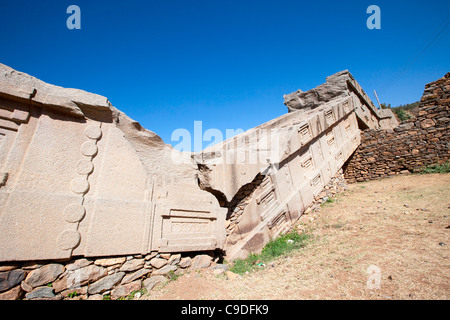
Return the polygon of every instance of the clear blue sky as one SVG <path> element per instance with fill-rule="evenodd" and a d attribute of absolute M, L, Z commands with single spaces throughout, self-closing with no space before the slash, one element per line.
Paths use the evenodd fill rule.
<path fill-rule="evenodd" d="M 226 129 L 249 129 L 285 113 L 287 109 L 283 104 L 283 95 L 299 89 L 306 91 L 324 82 L 325 77 L 347 68 L 374 100 L 373 89 L 377 90 L 381 101 L 395 106 L 419 100 L 423 93 L 424 85 L 445 75 L 450 69 L 450 26 L 439 34 L 449 20 L 450 0 L 406 1 L 320 1 L 240 0 L 233 1 L 203 0 L 156 0 L 136 1 L 73 0 L 11 1 L 0 0 L 0 62 L 50 83 L 66 87 L 78 88 L 108 97 L 112 104 L 148 129 L 154 131 L 169 144 L 173 129 L 184 128 L 193 131 L 194 121 L 203 120 L 203 129 L 216 128 L 225 133 Z M 81 8 L 81 30 L 70 30 L 66 27 L 67 7 L 73 3 Z M 381 30 L 370 30 L 366 27 L 367 7 L 374 4 L 381 8 Z"/>

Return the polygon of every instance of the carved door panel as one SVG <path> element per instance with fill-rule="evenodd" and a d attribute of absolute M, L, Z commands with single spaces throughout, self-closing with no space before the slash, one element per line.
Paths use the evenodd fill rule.
<path fill-rule="evenodd" d="M 195 191 L 187 186 L 184 193 L 177 192 L 169 193 L 168 199 L 161 199 L 157 202 L 155 210 L 155 222 L 153 226 L 153 250 L 157 250 L 161 252 L 177 252 L 200 251 L 214 250 L 218 248 L 223 248 L 225 241 L 225 221 L 227 209 L 212 205 L 216 200 L 212 195 L 200 190 Z"/>

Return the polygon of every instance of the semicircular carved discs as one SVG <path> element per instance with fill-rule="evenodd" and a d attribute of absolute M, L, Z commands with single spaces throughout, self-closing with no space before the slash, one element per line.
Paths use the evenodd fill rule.
<path fill-rule="evenodd" d="M 78 246 L 81 240 L 81 236 L 79 232 L 78 231 L 68 230 L 64 230 L 58 237 L 58 247 L 63 250 L 68 250 L 73 249 Z"/>
<path fill-rule="evenodd" d="M 89 189 L 89 182 L 85 179 L 87 178 L 76 178 L 71 181 L 71 189 L 74 193 L 81 194 L 85 194 Z"/>
<path fill-rule="evenodd" d="M 83 143 L 81 147 L 81 153 L 86 156 L 94 156 L 97 154 L 98 150 L 98 149 L 94 141 L 87 141 Z"/>
<path fill-rule="evenodd" d="M 81 175 L 85 175 L 89 174 L 93 172 L 94 166 L 92 162 L 88 160 L 83 160 L 83 159 L 78 161 L 76 166 L 77 170 L 77 173 Z"/>
<path fill-rule="evenodd" d="M 92 125 L 87 127 L 86 126 L 85 132 L 86 136 L 91 139 L 96 140 L 100 139 L 102 135 L 102 132 L 100 128 L 96 126 Z"/>
<path fill-rule="evenodd" d="M 81 221 L 84 217 L 86 212 L 84 207 L 80 204 L 78 204 L 74 203 L 66 207 L 64 211 L 65 220 L 68 222 L 72 223 L 76 223 Z"/>

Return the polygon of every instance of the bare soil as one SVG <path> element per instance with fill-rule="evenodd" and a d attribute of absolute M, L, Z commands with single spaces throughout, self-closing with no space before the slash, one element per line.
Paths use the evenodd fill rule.
<path fill-rule="evenodd" d="M 313 236 L 306 247 L 275 260 L 260 270 L 240 276 L 234 274 L 216 275 L 209 269 L 187 271 L 177 279 L 153 290 L 140 298 L 153 300 L 164 299 L 359 299 L 450 299 L 450 238 L 450 173 L 398 176 L 386 179 L 350 185 L 347 191 L 336 196 L 333 203 L 324 204 L 318 211 L 302 216 L 297 225 L 298 229 L 308 229 Z M 370 274 L 370 270 L 379 270 L 378 274 Z"/>

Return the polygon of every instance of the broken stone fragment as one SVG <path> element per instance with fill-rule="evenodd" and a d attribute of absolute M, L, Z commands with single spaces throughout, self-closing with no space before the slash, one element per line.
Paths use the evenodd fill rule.
<path fill-rule="evenodd" d="M 102 293 L 111 289 L 122 280 L 125 275 L 125 272 L 117 272 L 117 273 L 107 276 L 89 285 L 88 289 L 88 293 L 92 295 L 95 294 Z"/>
<path fill-rule="evenodd" d="M 20 284 L 21 282 L 25 277 L 25 273 L 23 270 L 19 269 L 15 269 L 10 271 L 0 272 L 0 292 L 3 292 L 8 290 Z"/>
<path fill-rule="evenodd" d="M 51 283 L 57 279 L 64 271 L 64 266 L 60 264 L 49 264 L 41 267 L 30 272 L 26 278 L 25 282 L 32 287 L 37 287 Z"/>

